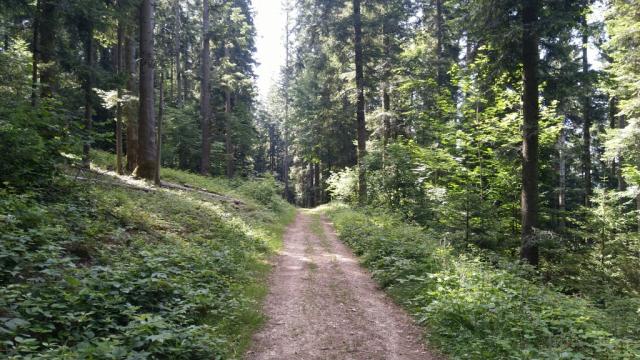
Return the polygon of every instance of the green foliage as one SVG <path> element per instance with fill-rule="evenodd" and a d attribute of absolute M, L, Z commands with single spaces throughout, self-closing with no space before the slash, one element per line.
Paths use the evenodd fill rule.
<path fill-rule="evenodd" d="M 167 107 L 163 135 L 162 159 L 165 166 L 187 170 L 194 171 L 198 170 L 200 155 L 200 148 L 201 130 L 199 126 L 198 114 L 194 105 L 182 108 Z"/>
<path fill-rule="evenodd" d="M 615 334 L 622 336 L 639 336 L 640 322 L 636 314 L 638 310 L 638 289 L 640 289 L 640 272 L 637 265 L 637 255 L 640 250 L 640 237 L 637 231 L 638 222 L 637 213 L 629 210 L 635 200 L 635 191 L 620 192 L 601 189 L 596 189 L 591 206 L 580 209 L 579 218 L 573 220 L 577 225 L 566 238 L 557 238 L 551 242 L 545 243 L 543 253 L 546 260 L 539 269 L 545 278 L 552 279 L 554 285 L 566 293 L 574 294 L 578 293 L 594 302 L 608 315 L 605 320 L 607 328 Z"/>
<path fill-rule="evenodd" d="M 357 201 L 357 190 L 358 176 L 356 167 L 347 168 L 339 172 L 333 172 L 327 180 L 327 190 L 333 199 L 351 204 L 355 204 Z"/>
<path fill-rule="evenodd" d="M 471 249 L 467 254 L 460 254 L 445 246 L 433 235 L 416 226 L 408 225 L 388 214 L 376 212 L 357 212 L 343 206 L 333 206 L 325 209 L 333 219 L 340 238 L 351 246 L 380 283 L 426 327 L 430 342 L 439 346 L 455 358 L 470 359 L 509 358 L 526 359 L 554 358 L 590 359 L 627 359 L 638 358 L 640 353 L 640 339 L 636 333 L 620 332 L 615 328 L 633 328 L 634 319 L 615 318 L 587 300 L 558 293 L 551 287 L 539 284 L 532 277 L 532 269 L 517 263 L 503 261 L 485 252 Z"/>
<path fill-rule="evenodd" d="M 27 50 L 27 45 L 22 41 L 17 41 L 6 51 L 0 51 L 0 116 L 0 187 L 8 187 L 20 190 L 26 190 L 30 188 L 47 186 L 57 172 L 57 166 L 62 160 L 61 151 L 65 150 L 70 140 L 67 136 L 68 129 L 63 128 L 69 117 L 60 107 L 59 101 L 52 99 L 40 101 L 35 107 L 25 100 L 31 95 L 31 86 L 29 86 L 30 54 Z"/>
<path fill-rule="evenodd" d="M 185 359 L 240 358 L 251 333 L 260 323 L 259 302 L 266 293 L 263 279 L 269 269 L 264 260 L 279 243 L 283 229 L 292 218 L 292 209 L 281 202 L 261 209 L 214 200 L 199 192 L 126 187 L 108 177 L 99 176 L 77 185 L 57 183 L 45 201 L 35 195 L 17 195 L 3 191 L 0 195 L 0 225 L 3 229 L 0 242 L 0 349 L 7 358 L 160 358 Z M 259 200 L 239 194 L 239 201 L 249 204 Z M 201 184 L 207 184 L 207 178 L 197 177 Z"/>
<path fill-rule="evenodd" d="M 28 49 L 29 45 L 23 40 L 19 39 L 8 48 L 0 52 L 0 80 L 0 94 L 2 94 L 2 100 L 12 99 L 15 100 L 29 98 L 32 88 L 30 84 L 31 63 L 30 65 L 31 55 Z"/>
<path fill-rule="evenodd" d="M 255 179 L 251 181 L 247 181 L 238 187 L 239 192 L 256 200 L 261 205 L 266 206 L 274 210 L 278 210 L 283 204 L 282 196 L 283 186 L 275 180 L 272 176 L 268 176 L 261 179 Z"/>
<path fill-rule="evenodd" d="M 640 114 L 640 101 L 637 96 L 640 85 L 640 55 L 637 48 L 640 40 L 640 14 L 637 9 L 640 4 L 639 0 L 616 0 L 611 2 L 611 7 L 608 12 L 607 27 L 608 32 L 611 36 L 611 41 L 607 45 L 613 59 L 608 70 L 616 81 L 613 92 L 620 102 L 620 114 L 626 117 L 630 126 L 625 131 L 629 137 L 637 131 Z"/>
<path fill-rule="evenodd" d="M 59 113 L 56 102 L 47 102 L 34 108 L 26 104 L 15 104 L 11 106 L 0 99 L 0 184 L 10 187 L 23 190 L 28 188 L 48 186 L 57 172 L 57 165 L 63 161 L 61 153 L 67 147 L 69 140 L 63 127 L 64 117 Z"/>

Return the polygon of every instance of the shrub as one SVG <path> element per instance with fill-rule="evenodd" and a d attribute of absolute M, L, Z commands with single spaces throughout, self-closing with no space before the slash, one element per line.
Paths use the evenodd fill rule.
<path fill-rule="evenodd" d="M 47 186 L 58 171 L 56 165 L 62 161 L 61 152 L 63 148 L 65 136 L 60 124 L 60 119 L 54 112 L 50 111 L 47 102 L 36 108 L 23 104 L 15 107 L 0 102 L 0 186 L 9 187 L 21 190 Z"/>
<path fill-rule="evenodd" d="M 354 204 L 357 200 L 357 188 L 358 180 L 357 169 L 355 168 L 345 168 L 344 170 L 337 172 L 332 172 L 327 181 L 327 189 L 333 199 Z"/>
<path fill-rule="evenodd" d="M 238 207 L 226 202 L 216 202 L 198 192 L 159 190 L 147 192 L 119 186 L 111 180 L 108 185 L 103 181 L 83 183 L 83 187 L 67 185 L 59 190 L 65 196 L 47 196 L 45 201 L 39 194 L 18 194 L 0 189 L 0 352 L 5 358 L 76 359 L 223 359 L 240 358 L 251 333 L 261 321 L 258 303 L 265 292 L 263 279 L 268 269 L 263 258 L 275 247 L 291 211 L 276 212 L 250 207 Z M 199 177 L 198 181 L 205 185 L 210 179 Z"/>
<path fill-rule="evenodd" d="M 350 245 L 381 284 L 427 328 L 430 340 L 455 358 L 478 359 L 498 358 L 502 359 L 567 358 L 629 359 L 640 357 L 640 341 L 636 333 L 616 331 L 609 314 L 587 300 L 565 295 L 529 279 L 533 274 L 532 269 L 519 263 L 497 259 L 482 250 L 474 250 L 469 254 L 456 254 L 450 247 L 441 247 L 439 242 L 421 228 L 404 223 L 386 214 L 356 212 L 344 207 L 328 207 L 329 211 L 341 239 Z M 636 323 L 631 315 L 628 319 L 616 317 L 617 327 L 628 329 Z M 487 258 L 492 258 L 496 265 L 487 264 Z"/>
<path fill-rule="evenodd" d="M 274 176 L 268 176 L 264 178 L 258 178 L 245 181 L 238 187 L 238 191 L 255 200 L 262 205 L 267 206 L 273 210 L 277 210 L 281 207 L 283 200 L 282 201 L 283 186 L 275 180 Z"/>

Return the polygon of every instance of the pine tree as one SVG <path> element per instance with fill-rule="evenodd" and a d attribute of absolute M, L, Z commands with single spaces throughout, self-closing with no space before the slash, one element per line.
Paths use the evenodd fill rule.
<path fill-rule="evenodd" d="M 202 64 L 201 77 L 200 112 L 201 116 L 202 144 L 200 171 L 201 174 L 206 175 L 210 172 L 211 135 L 210 132 L 211 117 L 210 94 L 210 87 L 209 83 L 210 77 L 210 48 L 209 25 L 209 0 L 203 0 L 202 32 L 202 47 L 201 60 Z"/>
<path fill-rule="evenodd" d="M 154 100 L 154 49 L 153 32 L 154 12 L 152 0 L 142 0 L 140 7 L 139 29 L 140 45 L 140 69 L 139 92 L 140 93 L 138 127 L 138 151 L 137 166 L 134 172 L 135 176 L 150 180 L 154 180 L 156 163 L 156 125 Z"/>
<path fill-rule="evenodd" d="M 535 228 L 538 224 L 538 158 L 539 130 L 538 77 L 538 60 L 539 56 L 537 28 L 538 24 L 539 4 L 538 0 L 524 0 L 522 7 L 522 24 L 523 28 L 522 51 L 522 60 L 524 77 L 523 110 L 524 121 L 523 128 L 523 146 L 522 153 L 523 159 L 521 208 L 522 206 L 522 236 L 521 257 L 533 265 L 537 265 L 539 261 L 539 252 L 535 237 Z"/>

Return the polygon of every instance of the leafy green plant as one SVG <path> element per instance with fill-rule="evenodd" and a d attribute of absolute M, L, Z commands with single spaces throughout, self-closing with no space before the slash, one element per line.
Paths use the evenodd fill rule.
<path fill-rule="evenodd" d="M 20 195 L 3 190 L 0 194 L 0 292 L 0 351 L 8 358 L 38 358 L 49 359 L 72 358 L 128 359 L 157 358 L 185 359 L 240 358 L 252 332 L 262 321 L 258 303 L 266 293 L 264 278 L 270 269 L 264 260 L 279 244 L 284 227 L 292 219 L 293 209 L 284 203 L 260 208 L 213 200 L 201 192 L 164 189 L 142 190 L 119 185 L 117 181 L 106 177 L 84 179 L 82 184 L 54 183 L 59 195 L 51 194 L 44 199 L 37 193 Z M 199 184 L 215 187 L 215 180 L 183 173 L 184 178 L 195 178 Z M 248 205 L 257 200 L 237 191 L 233 196 Z M 263 182 L 260 186 L 267 187 L 271 183 Z"/>
<path fill-rule="evenodd" d="M 55 111 L 56 101 L 46 102 L 34 108 L 26 104 L 22 104 L 10 106 L 0 98 L 0 186 L 9 187 L 24 190 L 48 185 L 58 172 L 58 165 L 64 160 L 60 153 L 64 150 L 67 140 L 62 125 L 63 117 Z"/>
<path fill-rule="evenodd" d="M 633 317 L 623 319 L 603 310 L 588 300 L 562 294 L 550 287 L 536 283 L 533 269 L 519 263 L 506 261 L 481 250 L 473 249 L 459 254 L 422 228 L 404 223 L 396 217 L 374 211 L 358 212 L 344 206 L 333 205 L 325 208 L 332 218 L 341 239 L 351 246 L 378 281 L 426 327 L 429 341 L 456 358 L 468 359 L 506 358 L 531 359 L 547 358 L 597 359 L 625 359 L 638 358 L 640 353 L 640 339 L 636 333 L 619 331 L 616 327 L 627 329 L 635 327 Z M 629 308 L 626 303 L 620 310 Z"/>
<path fill-rule="evenodd" d="M 355 203 L 357 199 L 357 183 L 358 179 L 357 175 L 357 171 L 355 167 L 351 168 L 347 168 L 339 172 L 332 172 L 327 181 L 327 189 L 333 199 L 350 203 Z"/>

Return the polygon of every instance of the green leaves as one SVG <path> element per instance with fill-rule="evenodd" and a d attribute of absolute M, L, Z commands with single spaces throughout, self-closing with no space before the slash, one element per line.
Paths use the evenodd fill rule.
<path fill-rule="evenodd" d="M 186 359 L 237 358 L 252 329 L 259 323 L 256 303 L 263 292 L 257 291 L 259 277 L 269 268 L 263 265 L 263 256 L 272 249 L 289 215 L 289 207 L 275 196 L 279 191 L 272 179 L 237 185 L 238 192 L 232 195 L 243 203 L 243 207 L 218 201 L 197 191 L 162 190 L 146 192 L 101 182 L 84 189 L 68 186 L 61 189 L 64 195 L 43 200 L 37 195 L 17 195 L 2 191 L 0 198 L 0 274 L 0 349 L 11 358 L 32 357 L 36 358 L 131 359 L 161 358 Z M 182 179 L 190 186 L 214 189 L 225 194 L 230 193 L 228 181 L 220 181 L 175 171 L 171 174 Z"/>
<path fill-rule="evenodd" d="M 425 326 L 431 343 L 439 346 L 454 358 L 467 359 L 622 359 L 637 358 L 640 348 L 638 337 L 615 330 L 615 322 L 633 327 L 633 316 L 628 313 L 626 319 L 603 311 L 587 300 L 558 293 L 554 289 L 531 280 L 531 268 L 494 257 L 492 265 L 485 261 L 489 254 L 477 250 L 471 254 L 460 254 L 447 247 L 440 247 L 435 237 L 425 230 L 402 222 L 386 214 L 370 211 L 365 214 L 342 207 L 330 207 L 329 211 L 341 239 L 350 245 L 379 282 Z M 626 310 L 629 304 L 621 305 Z"/>

